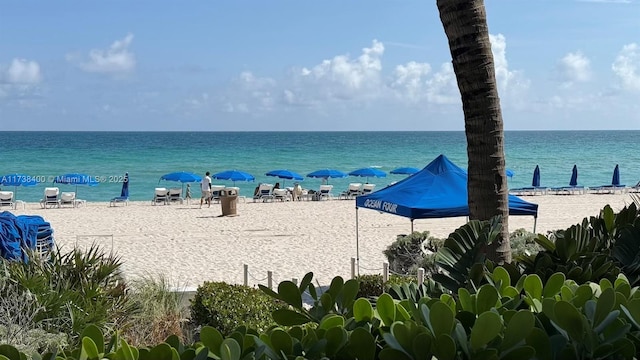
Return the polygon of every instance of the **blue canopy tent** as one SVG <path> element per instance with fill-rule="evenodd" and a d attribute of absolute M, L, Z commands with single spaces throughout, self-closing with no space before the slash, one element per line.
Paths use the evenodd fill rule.
<path fill-rule="evenodd" d="M 410 167 L 401 167 L 390 171 L 391 174 L 411 175 L 412 175 L 419 172 L 420 170 L 421 169 Z"/>
<path fill-rule="evenodd" d="M 440 155 L 419 172 L 396 183 L 373 193 L 356 197 L 356 230 L 358 226 L 358 208 L 371 209 L 409 218 L 411 222 L 411 229 L 413 233 L 413 220 L 418 219 L 456 217 L 469 216 L 467 184 L 467 172 L 447 159 L 444 155 Z M 509 195 L 509 215 L 528 215 L 534 217 L 534 233 L 537 216 L 538 205 L 527 202 L 513 195 Z M 355 237 L 358 243 L 358 231 Z"/>

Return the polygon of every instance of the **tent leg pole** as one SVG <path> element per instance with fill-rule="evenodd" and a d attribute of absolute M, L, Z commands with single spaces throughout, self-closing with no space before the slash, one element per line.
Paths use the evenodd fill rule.
<path fill-rule="evenodd" d="M 357 273 L 358 277 L 360 275 L 359 270 L 359 233 L 358 214 L 358 207 L 356 207 L 356 255 L 357 269 Z"/>
<path fill-rule="evenodd" d="M 534 235 L 536 232 L 537 221 L 537 217 L 534 217 L 534 222 L 533 231 Z"/>
<path fill-rule="evenodd" d="M 411 224 L 411 233 L 415 232 L 414 231 L 414 219 L 412 219 L 410 220 Z"/>

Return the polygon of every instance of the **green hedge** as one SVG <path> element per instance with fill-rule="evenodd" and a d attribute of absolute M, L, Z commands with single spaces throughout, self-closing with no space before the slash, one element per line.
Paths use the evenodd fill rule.
<path fill-rule="evenodd" d="M 356 298 L 364 297 L 367 298 L 378 297 L 388 290 L 390 285 L 397 284 L 417 283 L 417 280 L 416 276 L 407 276 L 395 275 L 393 274 L 389 276 L 389 281 L 383 285 L 382 274 L 368 274 L 364 275 L 360 275 L 355 278 L 359 283 L 359 290 Z"/>
<path fill-rule="evenodd" d="M 262 332 L 274 324 L 271 314 L 274 310 L 281 308 L 282 304 L 257 289 L 241 285 L 235 285 L 222 282 L 206 282 L 199 287 L 191 304 L 191 319 L 197 325 L 208 325 L 214 327 L 226 335 L 229 334 L 239 326 L 245 326 Z"/>
<path fill-rule="evenodd" d="M 96 326 L 89 327 L 83 332 L 81 346 L 64 352 L 64 359 L 125 359 L 140 360 L 173 359 L 193 360 L 218 359 L 238 360 L 245 359 L 341 359 L 345 360 L 434 359 L 634 359 L 640 344 L 640 290 L 632 287 L 624 276 L 620 274 L 613 283 L 605 279 L 598 283 L 579 284 L 556 272 L 544 283 L 537 274 L 525 275 L 513 280 L 505 268 L 497 267 L 486 275 L 490 282 L 470 291 L 461 287 L 456 294 L 394 301 L 389 294 L 382 294 L 373 305 L 368 299 L 356 299 L 358 281 L 334 278 L 326 292 L 318 293 L 312 283 L 312 275 L 307 275 L 299 286 L 289 281 L 282 282 L 276 291 L 260 287 L 264 292 L 289 306 L 273 312 L 273 317 L 279 326 L 262 331 L 240 327 L 227 336 L 208 325 L 202 328 L 200 341 L 192 345 L 182 344 L 175 335 L 155 347 L 136 349 L 119 340 L 117 334 L 108 342 Z M 0 354 L 11 360 L 23 358 L 15 348 L 0 345 Z M 300 301 L 305 293 L 311 294 L 313 304 L 310 309 Z M 52 359 L 51 354 L 45 354 L 42 359 Z"/>

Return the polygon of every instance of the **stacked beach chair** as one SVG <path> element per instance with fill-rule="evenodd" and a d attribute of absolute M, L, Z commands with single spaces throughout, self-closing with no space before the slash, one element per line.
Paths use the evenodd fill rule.
<path fill-rule="evenodd" d="M 0 215 L 0 256 L 6 259 L 28 261 L 28 255 L 25 249 L 33 250 L 42 256 L 46 256 L 52 249 L 54 244 L 53 231 L 49 223 L 39 216 L 24 215 L 16 216 L 9 212 L 2 212 Z"/>

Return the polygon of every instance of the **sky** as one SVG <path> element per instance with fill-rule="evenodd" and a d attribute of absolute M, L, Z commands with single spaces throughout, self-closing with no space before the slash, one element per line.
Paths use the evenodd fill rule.
<path fill-rule="evenodd" d="M 421 131 L 464 130 L 464 119 L 448 46 L 435 0 L 360 0 L 286 1 L 282 0 L 184 1 L 92 1 L 0 0 L 0 130 L 121 131 Z M 485 0 L 505 130 L 640 130 L 640 0 Z"/>

